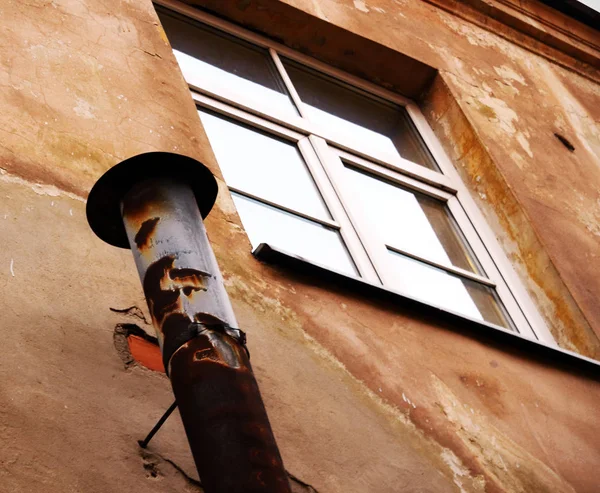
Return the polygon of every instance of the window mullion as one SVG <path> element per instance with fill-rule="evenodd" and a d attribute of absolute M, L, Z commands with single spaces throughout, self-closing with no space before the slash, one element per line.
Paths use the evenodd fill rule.
<path fill-rule="evenodd" d="M 468 279 L 493 288 L 496 287 L 496 283 L 488 278 L 454 266 L 444 264 L 393 246 L 385 244 L 387 249 L 418 261 L 424 264 L 426 264 L 462 278 Z"/>
<path fill-rule="evenodd" d="M 283 64 L 280 59 L 278 54 L 273 48 L 269 48 L 269 53 L 278 71 L 280 76 L 284 83 L 289 94 L 299 113 L 302 118 L 306 118 L 306 116 L 303 108 L 303 104 L 298 93 L 295 88 Z"/>
<path fill-rule="evenodd" d="M 379 278 L 369 258 L 364 249 L 361 241 L 348 217 L 339 197 L 338 193 L 334 186 L 326 165 L 321 154 L 318 150 L 313 139 L 322 140 L 310 135 L 297 143 L 302 153 L 305 158 L 310 171 L 334 219 L 341 229 L 340 232 L 348 250 L 360 273 L 363 278 L 372 282 L 379 282 Z"/>
<path fill-rule="evenodd" d="M 190 85 L 191 93 L 194 100 L 200 105 L 211 108 L 221 112 L 228 112 L 234 115 L 242 114 L 255 116 L 264 120 L 298 132 L 308 133 L 310 129 L 307 126 L 306 122 L 300 116 L 284 118 L 273 113 L 269 112 L 268 108 L 262 110 L 250 105 L 234 99 L 217 94 L 207 90 Z M 248 119 L 248 115 L 243 117 Z"/>
<path fill-rule="evenodd" d="M 288 207 L 243 190 L 229 185 L 228 188 L 231 192 L 270 206 L 277 209 L 322 225 L 335 230 L 340 230 L 340 225 L 335 221 L 317 217 L 313 215 L 304 213 L 294 208 Z"/>
<path fill-rule="evenodd" d="M 353 199 L 349 187 L 345 186 L 343 163 L 337 154 L 330 149 L 325 140 L 314 136 L 309 136 L 311 141 L 326 170 L 333 188 L 338 197 L 349 225 L 355 233 L 362 250 L 371 265 L 371 270 L 378 281 L 384 284 L 391 284 L 391 280 L 386 267 L 386 258 L 387 254 L 385 244 L 376 241 L 376 233 L 370 230 L 369 223 L 366 219 L 358 216 L 348 205 Z"/>
<path fill-rule="evenodd" d="M 296 142 L 304 137 L 304 134 L 299 132 L 304 129 L 296 129 L 285 126 L 264 116 L 260 116 L 253 113 L 246 109 L 241 109 L 224 102 L 219 101 L 198 93 L 192 91 L 192 96 L 198 107 L 208 109 L 243 123 L 290 141 Z"/>
<path fill-rule="evenodd" d="M 352 167 L 367 171 L 371 174 L 412 190 L 418 191 L 434 198 L 441 200 L 446 201 L 452 196 L 455 191 L 445 191 L 438 187 L 432 186 L 427 183 L 409 176 L 402 173 L 402 170 L 393 170 L 385 166 L 357 156 L 349 152 L 337 150 L 333 151 L 341 158 L 352 165 Z"/>

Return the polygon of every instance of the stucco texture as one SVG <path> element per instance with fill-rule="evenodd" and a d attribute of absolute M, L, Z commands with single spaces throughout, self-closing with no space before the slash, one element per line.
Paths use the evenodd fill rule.
<path fill-rule="evenodd" d="M 0 394 L 0 490 L 10 492 L 201 492 L 178 417 L 173 416 L 145 452 L 136 445 L 172 401 L 169 381 L 163 374 L 124 362 L 113 341 L 116 324 L 132 323 L 149 332 L 142 292 L 130 252 L 109 247 L 92 235 L 85 218 L 85 196 L 97 178 L 117 161 L 146 150 L 176 151 L 202 160 L 216 173 L 221 191 L 206 225 L 241 327 L 248 333 L 252 362 L 295 492 L 597 492 L 597 469 L 600 464 L 599 373 L 539 358 L 461 330 L 375 300 L 362 299 L 302 275 L 260 263 L 251 256 L 248 242 L 170 48 L 149 1 L 7 0 L 0 7 L 0 273 L 3 352 L 0 363 L 3 385 Z M 588 306 L 600 282 L 590 265 L 598 252 L 595 230 L 598 136 L 587 122 L 593 120 L 598 86 L 517 49 L 468 42 L 460 21 L 421 2 L 322 2 L 297 3 L 298 7 L 380 42 L 386 32 L 386 42 L 435 67 L 446 67 L 437 94 L 430 97 L 431 119 L 449 144 L 459 145 L 438 109 L 452 104 L 443 91 L 459 100 L 458 117 L 477 130 L 478 141 L 489 156 L 486 166 L 497 165 L 556 273 L 573 294 L 572 311 L 592 326 L 598 313 Z M 517 238 L 511 236 L 506 222 L 497 219 L 498 234 L 525 274 L 530 271 Z M 569 155 L 553 135 L 555 118 L 577 149 Z M 501 204 L 479 198 L 489 217 L 501 217 Z M 436 36 L 414 35 L 414 25 L 432 21 Z M 551 195 L 566 205 L 555 215 L 546 212 Z M 455 58 L 465 65 L 460 71 L 447 65 Z M 476 70 L 499 79 L 482 82 Z M 128 314 L 110 310 L 138 306 Z M 540 292 L 545 293 L 544 276 L 540 273 Z M 553 300 L 540 300 L 551 311 Z"/>

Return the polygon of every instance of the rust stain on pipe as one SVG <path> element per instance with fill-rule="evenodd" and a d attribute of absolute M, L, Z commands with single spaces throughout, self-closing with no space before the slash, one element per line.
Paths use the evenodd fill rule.
<path fill-rule="evenodd" d="M 162 258 L 149 267 L 144 278 L 143 287 L 153 320 L 160 332 L 166 313 L 186 313 L 185 299 L 191 299 L 196 292 L 208 290 L 204 279 L 211 275 L 195 269 L 187 268 L 174 268 L 176 258 L 170 255 Z"/>
<path fill-rule="evenodd" d="M 143 222 L 141 227 L 138 232 L 135 236 L 134 240 L 138 248 L 142 248 L 146 245 L 160 218 L 154 217 Z"/>
<path fill-rule="evenodd" d="M 170 369 L 174 392 L 201 479 L 206 491 L 250 493 L 277 492 L 289 492 L 289 485 L 258 387 L 245 352 L 233 338 L 217 331 L 203 330 L 198 336 L 177 350 L 171 360 Z"/>

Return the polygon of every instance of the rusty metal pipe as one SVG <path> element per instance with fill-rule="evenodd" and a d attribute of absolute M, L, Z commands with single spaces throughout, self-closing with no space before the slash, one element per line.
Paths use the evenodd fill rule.
<path fill-rule="evenodd" d="M 202 202 L 198 187 L 193 188 L 180 177 L 167 177 L 163 175 L 140 180 L 118 193 L 124 228 L 133 253 L 169 376 L 190 446 L 204 489 L 207 493 L 290 493 L 290 487 L 245 346 L 245 340 L 240 332 L 214 255 L 205 230 L 200 209 Z M 123 246 L 122 231 L 110 230 L 95 216 L 93 207 L 100 203 L 100 190 L 113 194 L 109 182 L 115 183 L 113 176 L 91 192 L 88 204 L 88 220 L 97 234 L 113 244 Z M 114 217 L 114 199 L 111 211 Z"/>
<path fill-rule="evenodd" d="M 212 323 L 223 326 L 237 327 L 237 323 L 213 252 L 192 190 L 186 184 L 166 178 L 153 178 L 137 183 L 122 199 L 122 212 L 124 225 L 140 278 L 161 349 L 166 370 L 170 375 L 169 362 L 174 352 L 197 334 L 200 324 Z"/>

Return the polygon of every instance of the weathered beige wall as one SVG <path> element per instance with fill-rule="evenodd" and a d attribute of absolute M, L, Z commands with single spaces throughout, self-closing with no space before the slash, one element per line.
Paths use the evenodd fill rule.
<path fill-rule="evenodd" d="M 84 196 L 102 172 L 121 159 L 148 150 L 177 151 L 201 159 L 219 173 L 184 83 L 149 1 L 7 0 L 0 7 L 0 243 L 2 335 L 0 414 L 0 490 L 10 492 L 152 492 L 199 491 L 179 420 L 172 419 L 145 454 L 136 445 L 171 401 L 167 377 L 134 366 L 125 369 L 112 343 L 116 323 L 131 322 L 151 330 L 141 319 L 111 312 L 109 308 L 143 307 L 141 290 L 130 254 L 105 245 L 92 235 L 85 220 Z M 597 470 L 600 463 L 599 377 L 528 356 L 512 348 L 462 334 L 460 327 L 443 327 L 377 302 L 359 299 L 254 260 L 229 195 L 220 180 L 222 192 L 206 224 L 241 326 L 248 332 L 252 359 L 288 471 L 318 492 L 480 491 L 597 492 Z M 459 100 L 456 119 L 472 126 L 486 155 L 485 170 L 498 166 L 524 216 L 557 273 L 574 294 L 571 310 L 592 324 L 594 313 L 585 303 L 585 292 L 596 294 L 600 276 L 589 267 L 598 248 L 593 229 L 598 137 L 591 125 L 595 84 L 566 74 L 527 53 L 482 34 L 415 0 L 408 2 L 305 2 L 297 6 L 377 40 L 387 32 L 386 42 L 445 70 L 427 109 L 451 152 L 463 145 L 445 124 L 444 105 L 453 105 L 449 93 Z M 509 222 L 498 219 L 495 225 L 523 273 L 530 271 L 519 240 L 512 237 Z M 576 153 L 569 155 L 546 133 L 562 114 L 561 127 L 576 144 Z M 552 194 L 566 205 L 559 214 L 536 218 Z M 503 202 L 480 199 L 490 219 L 503 217 Z M 536 119 L 532 100 L 545 107 L 546 117 Z M 539 293 L 546 293 L 544 272 L 539 269 Z M 295 491 L 314 491 L 295 480 Z M 568 275 L 579 276 L 580 292 Z M 465 67 L 447 66 L 456 57 Z M 419 38 L 408 27 L 420 24 Z M 549 311 L 555 300 L 540 300 Z M 437 55 L 441 45 L 455 50 Z M 492 51 L 502 58 L 494 62 L 488 56 Z M 470 159 L 464 177 L 470 178 Z"/>

